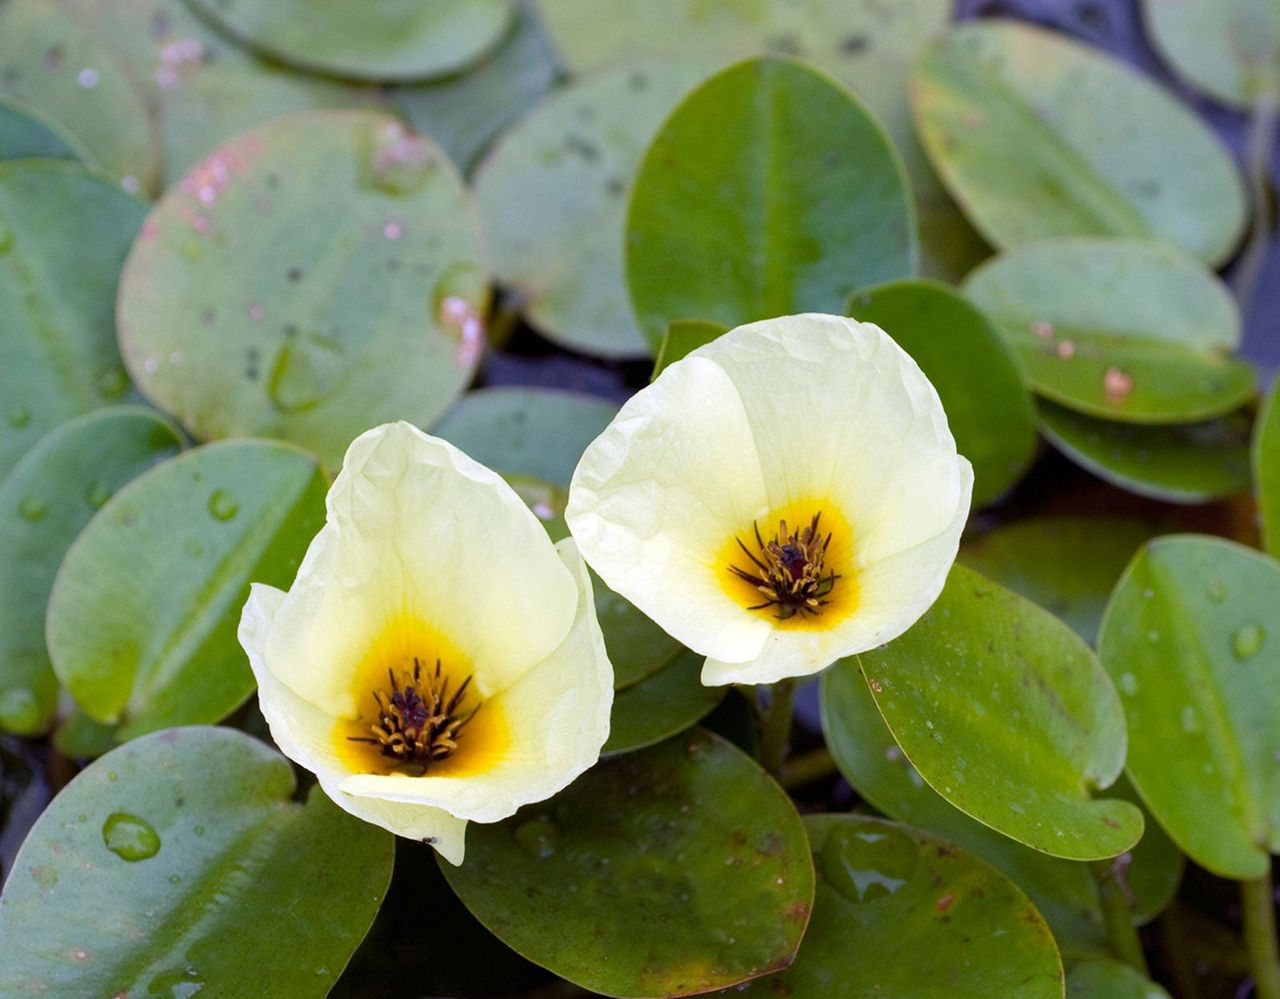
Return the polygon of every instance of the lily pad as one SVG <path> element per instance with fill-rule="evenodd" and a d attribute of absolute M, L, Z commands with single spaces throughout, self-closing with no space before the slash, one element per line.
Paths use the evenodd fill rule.
<path fill-rule="evenodd" d="M 1126 736 L 1120 699 L 1087 643 L 1045 610 L 969 570 L 955 566 L 938 601 L 906 634 L 880 649 L 857 657 L 875 702 L 906 757 L 928 783 L 952 805 L 991 828 L 1041 852 L 1068 859 L 1089 860 L 1115 856 L 1131 848 L 1142 835 L 1142 813 L 1126 801 L 1093 798 L 1093 792 L 1111 786 L 1124 766 Z"/>
<path fill-rule="evenodd" d="M 619 690 L 614 699 L 609 738 L 602 750 L 603 754 L 615 754 L 655 744 L 697 724 L 722 701 L 727 691 L 726 687 L 708 687 L 701 684 L 701 673 L 704 657 L 680 648 L 674 661 L 650 676 Z"/>
<path fill-rule="evenodd" d="M 1130 966 L 1119 961 L 1103 958 L 1096 958 L 1072 965 L 1067 974 L 1065 992 L 1067 999 L 1169 999 L 1169 993 Z"/>
<path fill-rule="evenodd" d="M 797 62 L 761 57 L 733 66 L 704 82 L 677 107 L 651 143 L 635 182 L 627 222 L 626 267 L 631 300 L 642 331 L 656 349 L 672 320 L 700 318 L 732 327 L 759 319 L 808 311 L 839 312 L 855 288 L 910 274 L 915 255 L 913 214 L 900 162 L 883 130 L 851 92 L 819 71 Z"/>
<path fill-rule="evenodd" d="M 939 393 L 959 452 L 970 460 L 974 469 L 974 507 L 985 505 L 1007 491 L 1026 472 L 1037 445 L 1034 411 L 1015 357 L 985 316 L 955 291 L 935 281 L 905 280 L 876 286 L 855 293 L 848 302 L 847 315 L 882 327 L 917 362 Z"/>
<path fill-rule="evenodd" d="M 1010 21 L 986 20 L 960 25 L 925 52 L 912 79 L 912 101 L 922 141 L 941 177 L 981 233 L 997 247 L 1009 247 L 1048 237 L 1082 235 L 1143 237 L 1168 242 L 1209 263 L 1222 263 L 1234 248 L 1247 220 L 1244 190 L 1233 161 L 1206 124 L 1159 85 L 1095 49 L 1040 28 Z"/>
<path fill-rule="evenodd" d="M 649 141 L 680 98 L 716 66 L 712 62 L 635 65 L 579 80 L 552 94 L 500 140 L 479 168 L 475 182 L 477 199 L 492 251 L 496 278 L 515 289 L 525 318 L 546 337 L 570 349 L 605 357 L 644 356 L 652 350 L 633 319 L 624 279 L 623 250 L 627 193 Z"/>
<path fill-rule="evenodd" d="M 655 379 L 669 365 L 686 356 L 694 350 L 714 340 L 729 329 L 724 325 L 702 320 L 676 320 L 669 325 L 657 353 L 651 379 Z"/>
<path fill-rule="evenodd" d="M 323 995 L 336 980 L 376 915 L 392 873 L 393 837 L 344 813 L 314 787 L 304 805 L 291 801 L 296 782 L 288 761 L 260 742 L 228 729 L 193 728 L 160 732 L 109 753 L 71 781 L 39 819 L 19 853 L 0 897 L 0 932 L 6 942 L 0 989 L 5 995 L 194 995 L 209 985 L 215 993 L 285 998 L 305 992 Z"/>
<path fill-rule="evenodd" d="M 1264 549 L 1274 557 L 1280 557 L 1280 401 L 1280 393 L 1273 389 L 1257 417 L 1252 440 L 1252 466 Z"/>
<path fill-rule="evenodd" d="M 58 686 L 46 648 L 44 622 L 50 591 L 63 556 L 87 522 L 117 489 L 153 465 L 177 453 L 182 445 L 176 428 L 154 412 L 138 407 L 113 407 L 91 413 L 57 427 L 27 454 L 0 483 L 0 592 L 5 596 L 0 602 L 0 729 L 29 736 L 45 730 L 56 709 Z"/>
<path fill-rule="evenodd" d="M 73 416 L 122 400 L 130 387 L 116 343 L 113 309 L 117 280 L 128 248 L 144 216 L 146 207 L 99 173 L 67 161 L 16 161 L 0 164 L 0 313 L 5 319 L 0 325 L 0 407 L 0 478 L 47 432 Z"/>
<path fill-rule="evenodd" d="M 74 140 L 57 125 L 33 108 L 0 93 L 0 161 L 20 159 L 84 159 L 88 154 L 82 154 Z"/>
<path fill-rule="evenodd" d="M 1129 728 L 1128 773 L 1151 812 L 1192 860 L 1222 876 L 1241 880 L 1262 877 L 1270 868 L 1269 852 L 1280 852 L 1280 785 L 1276 780 L 1276 760 L 1280 758 L 1280 731 L 1273 722 L 1280 713 L 1280 643 L 1273 632 L 1280 599 L 1280 563 L 1233 542 L 1204 536 L 1183 535 L 1154 539 L 1140 551 L 1118 584 L 1100 630 L 1099 651 L 1122 695 Z"/>
<path fill-rule="evenodd" d="M 888 996 L 987 999 L 992 996 L 1016 996 L 1020 999 L 1060 999 L 1063 993 L 1063 969 L 1052 934 L 1034 905 L 1015 884 L 981 860 L 928 833 L 879 819 L 852 815 L 809 815 L 805 819 L 819 878 L 812 922 L 792 967 L 751 985 L 746 995 L 789 996 L 793 999 L 881 999 Z"/>
<path fill-rule="evenodd" d="M 225 143 L 172 188 L 151 212 L 126 264 L 119 299 L 122 349 L 141 390 L 201 439 L 241 436 L 279 437 L 301 444 L 335 467 L 351 439 L 369 426 L 401 418 L 424 426 L 440 415 L 471 377 L 483 347 L 488 290 L 479 237 L 467 193 L 453 168 L 436 148 L 385 114 L 353 111 L 303 113 L 273 120 Z"/>
<path fill-rule="evenodd" d="M 1049 610 L 1092 645 L 1112 589 L 1138 548 L 1158 532 L 1152 524 L 1135 518 L 1086 516 L 1051 516 L 1010 522 L 963 543 L 959 558 L 963 564 Z M 1081 558 L 1080 553 L 1086 551 L 1089 558 Z"/>
<path fill-rule="evenodd" d="M 1146 29 L 1156 49 L 1176 73 L 1197 89 L 1225 103 L 1248 107 L 1263 95 L 1280 96 L 1280 9 L 1273 4 L 1244 0 L 1143 0 L 1142 11 Z"/>
<path fill-rule="evenodd" d="M 372 81 L 410 81 L 440 77 L 460 72 L 498 43 L 510 25 L 513 11 L 509 0 L 365 0 L 356 6 L 342 0 L 273 0 L 268 4 L 251 0 L 187 0 L 193 8 L 243 43 L 291 66 L 325 75 Z"/>
<path fill-rule="evenodd" d="M 1256 378 L 1251 365 L 1230 355 L 1240 344 L 1241 326 L 1238 309 L 1227 287 L 1203 265 L 1174 248 L 1145 241 L 1096 238 L 1051 240 L 1012 250 L 983 265 L 966 280 L 965 293 L 996 322 L 1021 357 L 1035 392 L 1071 409 L 1105 419 L 1141 423 L 1185 423 L 1222 415 L 1244 405 L 1254 395 Z"/>
<path fill-rule="evenodd" d="M 95 516 L 69 550 L 58 573 L 48 607 L 46 628 L 49 651 L 58 678 L 84 711 L 95 720 L 119 726 L 119 741 L 170 725 L 214 722 L 226 716 L 253 691 L 253 679 L 235 633 L 251 580 L 287 588 L 308 544 L 323 522 L 327 482 L 311 456 L 292 447 L 264 441 L 234 441 L 197 448 L 152 469 L 117 492 Z M 137 572 L 138 552 L 150 553 L 145 574 Z"/>
<path fill-rule="evenodd" d="M 814 872 L 803 824 L 784 792 L 743 753 L 719 737 L 698 729 L 659 745 L 601 762 L 553 800 L 528 806 L 503 823 L 469 826 L 467 864 L 441 869 L 471 913 L 517 952 L 584 988 L 614 996 L 683 996 L 732 986 L 789 965 L 801 941 L 813 902 Z"/>
<path fill-rule="evenodd" d="M 1108 482 L 1139 495 L 1174 503 L 1199 503 L 1248 490 L 1250 483 L 1250 417 L 1241 411 L 1219 419 L 1179 425 L 1146 426 L 1096 419 L 1042 400 L 1038 407 L 1041 430 L 1052 444 L 1079 465 Z"/>

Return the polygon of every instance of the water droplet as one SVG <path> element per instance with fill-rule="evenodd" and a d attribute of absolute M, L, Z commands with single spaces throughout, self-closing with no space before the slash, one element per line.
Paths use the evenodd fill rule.
<path fill-rule="evenodd" d="M 413 194 L 421 188 L 438 168 L 437 158 L 430 145 L 403 125 L 397 122 L 371 129 L 361 171 L 362 182 L 385 193 L 401 196 Z"/>
<path fill-rule="evenodd" d="M 1185 705 L 1181 712 L 1181 727 L 1185 734 L 1194 734 L 1200 731 L 1201 727 L 1200 721 L 1198 715 L 1193 706 Z"/>
<path fill-rule="evenodd" d="M 1118 687 L 1124 694 L 1132 696 L 1137 694 L 1139 687 L 1138 681 L 1136 677 L 1133 673 L 1127 672 L 1121 675 L 1118 680 Z"/>
<path fill-rule="evenodd" d="M 197 538 L 189 537 L 183 542 L 183 550 L 186 555 L 191 558 L 200 558 L 204 553 L 204 548 L 201 542 Z"/>
<path fill-rule="evenodd" d="M 1208 589 L 1208 596 L 1211 601 L 1216 604 L 1220 604 L 1225 601 L 1228 594 L 1227 587 L 1221 580 L 1216 579 L 1210 582 Z"/>
<path fill-rule="evenodd" d="M 1232 637 L 1232 652 L 1237 660 L 1244 660 L 1250 658 L 1258 652 L 1264 641 L 1266 635 L 1260 626 L 1253 624 L 1247 624 L 1237 628 Z"/>
<path fill-rule="evenodd" d="M 216 520 L 223 521 L 229 521 L 237 515 L 239 508 L 238 502 L 231 494 L 224 490 L 218 489 L 211 494 L 209 502 L 209 511 Z"/>
<path fill-rule="evenodd" d="M 172 874 L 168 879 L 171 884 L 177 884 L 181 883 L 182 877 L 177 874 Z"/>
<path fill-rule="evenodd" d="M 144 820 L 134 815 L 126 813 L 113 813 L 105 821 L 102 828 L 103 841 L 107 848 L 123 859 L 130 862 L 142 861 L 154 856 L 161 849 L 161 841 L 159 836 L 151 825 Z"/>
<path fill-rule="evenodd" d="M 906 884 L 917 866 L 918 854 L 914 841 L 894 828 L 879 828 L 838 828 L 832 831 L 820 853 L 819 864 L 822 878 L 851 902 L 867 902 L 893 894 Z"/>
<path fill-rule="evenodd" d="M 47 512 L 47 506 L 36 497 L 29 496 L 22 499 L 18 506 L 18 513 L 25 520 L 32 522 L 40 520 Z"/>
<path fill-rule="evenodd" d="M 521 824 L 514 833 L 517 843 L 530 854 L 540 859 L 545 859 L 554 855 L 559 839 L 559 830 L 549 817 L 544 815 Z"/>
<path fill-rule="evenodd" d="M 147 987 L 148 995 L 164 997 L 168 999 L 188 999 L 201 991 L 205 984 L 195 969 L 189 967 L 181 970 L 165 971 L 152 978 Z"/>
<path fill-rule="evenodd" d="M 100 395 L 105 399 L 114 399 L 123 395 L 129 387 L 129 380 L 124 370 L 117 366 L 110 366 L 99 372 L 95 380 L 95 386 Z"/>
<path fill-rule="evenodd" d="M 118 774 L 114 772 L 108 772 L 108 780 L 115 783 L 118 779 Z"/>
<path fill-rule="evenodd" d="M 281 347 L 276 355 L 267 379 L 267 390 L 270 401 L 280 412 L 291 415 L 306 412 L 316 407 L 339 388 L 349 373 L 350 367 L 339 344 L 331 338 L 313 334 L 291 336 Z"/>
<path fill-rule="evenodd" d="M 112 495 L 112 491 L 105 483 L 95 480 L 86 487 L 84 497 L 89 506 L 94 509 L 100 509 Z"/>
<path fill-rule="evenodd" d="M 31 419 L 31 412 L 27 407 L 19 405 L 10 410 L 8 417 L 8 421 L 11 427 L 15 429 L 20 429 L 28 425 Z"/>

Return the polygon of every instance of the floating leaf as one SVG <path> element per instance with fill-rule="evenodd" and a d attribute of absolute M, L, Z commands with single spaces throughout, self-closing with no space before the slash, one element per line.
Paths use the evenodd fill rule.
<path fill-rule="evenodd" d="M 115 287 L 126 252 L 145 213 L 144 206 L 101 175 L 71 162 L 18 161 L 0 164 L 0 316 L 0 355 L 5 359 L 0 368 L 0 477 L 47 432 L 71 417 L 120 400 L 130 388 L 116 344 L 113 311 Z"/>
<path fill-rule="evenodd" d="M 1100 52 L 1040 28 L 1009 21 L 987 20 L 960 25 L 925 53 L 912 79 L 912 101 L 923 144 L 942 178 L 976 226 L 996 247 L 1010 247 L 1046 237 L 1084 235 L 1144 237 L 1169 242 L 1213 265 L 1222 262 L 1233 250 L 1246 221 L 1245 194 L 1232 160 L 1207 126 L 1159 85 Z"/>
<path fill-rule="evenodd" d="M 0 161 L 19 159 L 80 159 L 84 157 L 73 139 L 58 126 L 34 108 L 0 94 Z"/>
<path fill-rule="evenodd" d="M 176 428 L 153 412 L 139 407 L 113 407 L 91 413 L 57 427 L 27 454 L 0 483 L 0 592 L 5 596 L 0 602 L 0 729 L 33 736 L 47 727 L 56 707 L 58 686 L 46 649 L 44 622 L 49 593 L 64 554 L 91 517 L 117 489 L 154 464 L 177 453 L 181 444 Z"/>
<path fill-rule="evenodd" d="M 456 172 L 436 148 L 387 116 L 370 112 L 317 112 L 286 116 L 251 130 L 221 146 L 165 195 L 150 214 L 125 267 L 120 293 L 121 344 L 141 390 L 202 439 L 249 435 L 286 438 L 313 451 L 329 466 L 336 466 L 350 440 L 369 426 L 400 418 L 426 426 L 436 418 L 470 379 L 483 346 L 488 286 L 469 200 Z"/>
<path fill-rule="evenodd" d="M 717 736 L 697 730 L 659 745 L 600 763 L 554 799 L 527 807 L 501 823 L 469 826 L 467 864 L 443 869 L 453 889 L 481 922 L 520 954 L 585 988 L 616 996 L 681 996 L 732 986 L 790 964 L 808 921 L 813 898 L 814 873 L 803 825 L 784 792 L 744 754 Z"/>
<path fill-rule="evenodd" d="M 953 999 L 1017 996 L 1021 999 L 1061 999 L 1064 974 L 1053 936 L 1036 908 L 1016 885 L 980 860 L 929 834 L 879 819 L 852 815 L 809 815 L 804 821 L 813 848 L 818 885 L 812 922 L 791 968 L 752 984 L 745 994 L 813 999 L 838 995 L 845 999 L 879 999 L 892 996 L 944 996 Z"/>
<path fill-rule="evenodd" d="M 253 679 L 235 633 L 251 580 L 287 588 L 310 541 L 323 522 L 326 481 L 311 456 L 288 446 L 262 441 L 234 441 L 197 448 L 150 470 L 114 495 L 73 543 L 58 573 L 49 604 L 46 627 L 49 651 L 58 678 L 88 715 L 101 722 L 119 725 L 120 742 L 164 726 L 218 721 L 241 703 L 253 689 Z M 137 572 L 139 552 L 149 553 L 146 573 Z"/>
<path fill-rule="evenodd" d="M 1277 401 L 1280 393 L 1273 389 L 1258 415 L 1252 437 L 1252 466 L 1264 549 L 1274 557 L 1280 557 L 1280 405 Z"/>
<path fill-rule="evenodd" d="M 193 728 L 160 732 L 109 753 L 71 781 L 42 816 L 19 853 L 0 898 L 0 933 L 6 942 L 0 989 L 5 995 L 194 995 L 209 985 L 215 994 L 292 998 L 304 992 L 322 995 L 333 985 L 374 918 L 392 873 L 393 837 L 342 812 L 314 787 L 304 805 L 290 801 L 296 785 L 289 762 L 260 742 L 228 729 Z"/>
<path fill-rule="evenodd" d="M 681 649 L 673 662 L 651 675 L 618 691 L 614 700 L 609 738 L 602 751 L 607 754 L 629 751 L 654 744 L 685 730 L 700 721 L 722 701 L 727 691 L 726 687 L 707 687 L 700 682 L 704 657 Z"/>
<path fill-rule="evenodd" d="M 1079 465 L 1103 479 L 1136 494 L 1173 503 L 1197 503 L 1245 491 L 1250 486 L 1249 415 L 1241 411 L 1219 419 L 1189 424 L 1148 426 L 1095 419 L 1045 401 L 1038 405 L 1041 430 L 1053 445 Z"/>
<path fill-rule="evenodd" d="M 1142 9 L 1145 24 L 1153 45 L 1178 74 L 1196 88 L 1228 104 L 1248 106 L 1264 95 L 1280 96 L 1280 9 L 1272 3 L 1242 0 L 1143 0 Z"/>
<path fill-rule="evenodd" d="M 879 709 L 900 747 L 924 779 L 953 806 L 1009 837 L 1052 856 L 1085 861 L 1113 856 L 1132 848 L 1142 834 L 1142 813 L 1128 802 L 1092 798 L 1092 791 L 1109 787 L 1122 772 L 1125 753 L 1124 715 L 1116 692 L 1088 645 L 1047 611 L 957 565 L 937 602 L 904 636 L 857 659 Z"/>
<path fill-rule="evenodd" d="M 445 76 L 462 71 L 499 41 L 511 23 L 512 11 L 510 0 L 433 0 L 428 4 L 411 0 L 367 0 L 356 6 L 342 0 L 274 0 L 266 4 L 248 0 L 187 0 L 195 10 L 244 43 L 287 64 L 319 74 L 374 81 L 412 81 Z"/>
<path fill-rule="evenodd" d="M 555 92 L 505 135 L 482 164 L 476 178 L 476 192 L 498 278 L 515 289 L 527 320 L 548 338 L 571 349 L 606 357 L 644 356 L 651 349 L 634 321 L 624 282 L 623 249 L 627 193 L 649 141 L 678 100 L 716 66 L 703 63 L 642 64 L 581 80 Z"/>
<path fill-rule="evenodd" d="M 981 267 L 966 280 L 965 293 L 994 320 L 1019 353 L 1036 392 L 1070 409 L 1111 420 L 1142 423 L 1184 423 L 1222 415 L 1240 407 L 1253 396 L 1256 378 L 1252 366 L 1229 355 L 1240 343 L 1240 315 L 1226 286 L 1203 265 L 1174 248 L 1151 242 L 1102 238 L 1050 240 L 1009 251 Z"/>
<path fill-rule="evenodd" d="M 855 292 L 849 301 L 847 313 L 857 319 L 876 324 L 890 334 L 920 366 L 939 393 L 959 450 L 974 466 L 974 507 L 982 506 L 1001 495 L 1022 476 L 1030 462 L 1037 443 L 1033 408 L 1014 356 L 986 317 L 956 292 L 937 282 L 907 279 Z"/>
<path fill-rule="evenodd" d="M 1065 992 L 1067 999 L 1169 999 L 1169 993 L 1130 966 L 1119 961 L 1105 958 L 1094 958 L 1074 965 L 1068 970 Z"/>
<path fill-rule="evenodd" d="M 1092 645 L 1112 589 L 1138 548 L 1158 531 L 1151 524 L 1134 518 L 1083 516 L 1038 517 L 1008 523 L 964 543 L 959 557 L 963 564 L 1049 610 Z M 1080 553 L 1086 551 L 1089 558 L 1081 558 Z"/>
<path fill-rule="evenodd" d="M 1129 729 L 1128 773 L 1150 809 L 1167 832 L 1195 862 L 1222 876 L 1241 880 L 1262 877 L 1269 869 L 1268 852 L 1280 852 L 1280 788 L 1274 778 L 1280 755 L 1280 644 L 1272 633 L 1280 600 L 1280 563 L 1233 542 L 1203 536 L 1183 535 L 1151 540 L 1134 559 L 1115 590 L 1102 625 L 1098 649 L 1123 698 Z"/>
<path fill-rule="evenodd" d="M 703 319 L 731 326 L 769 317 L 808 311 L 839 312 L 854 288 L 906 275 L 913 267 L 914 244 L 911 208 L 899 161 L 882 129 L 851 93 L 828 77 L 800 63 L 764 58 L 735 65 L 704 82 L 675 109 L 650 146 L 636 180 L 627 221 L 626 268 L 631 300 L 642 330 L 656 349 L 672 320 Z"/>

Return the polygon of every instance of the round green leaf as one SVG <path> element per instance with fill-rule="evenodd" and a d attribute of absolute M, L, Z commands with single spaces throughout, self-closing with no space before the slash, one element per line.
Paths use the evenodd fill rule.
<path fill-rule="evenodd" d="M 1063 969 L 1052 934 L 1034 905 L 1015 884 L 980 860 L 929 834 L 884 820 L 852 815 L 809 815 L 804 821 L 813 849 L 818 885 L 812 921 L 794 964 L 789 969 L 752 984 L 745 994 L 803 999 L 881 999 L 898 996 L 925 999 L 988 999 L 993 996 L 1016 996 L 1020 999 L 1060 999 L 1063 993 Z"/>
<path fill-rule="evenodd" d="M 335 467 L 352 438 L 370 426 L 396 419 L 428 425 L 470 379 L 483 346 L 488 291 L 473 213 L 459 177 L 438 149 L 387 116 L 371 112 L 313 112 L 279 118 L 226 142 L 170 190 L 151 212 L 125 265 L 119 300 L 122 350 L 140 388 L 202 439 L 236 436 L 280 437 L 301 444 Z"/>
<path fill-rule="evenodd" d="M 1240 343 L 1240 316 L 1228 288 L 1203 265 L 1174 248 L 1151 242 L 1102 238 L 1076 238 L 1041 242 L 1010 251 L 982 266 L 966 280 L 965 293 L 994 320 L 1019 353 L 1035 392 L 1069 408 L 1109 420 L 1143 423 L 1183 423 L 1223 415 L 1252 398 L 1256 380 L 1252 366 L 1229 355 Z"/>
<path fill-rule="evenodd" d="M 234 441 L 198 448 L 161 464 L 120 490 L 93 518 L 69 550 L 55 580 L 45 622 L 49 651 L 57 676 L 85 712 L 98 721 L 120 725 L 119 741 L 168 725 L 218 721 L 241 703 L 253 689 L 253 679 L 235 633 L 251 580 L 287 588 L 312 537 L 323 523 L 327 483 L 312 457 L 291 447 L 263 441 Z M 138 572 L 139 553 L 146 553 L 146 572 Z"/>
<path fill-rule="evenodd" d="M 645 356 L 651 349 L 635 323 L 624 283 L 623 251 L 626 195 L 650 139 L 678 100 L 715 67 L 712 63 L 643 64 L 580 80 L 554 93 L 501 139 L 480 167 L 475 190 L 498 277 L 517 291 L 526 319 L 548 338 L 573 350 L 606 357 Z"/>
<path fill-rule="evenodd" d="M 1015 358 L 987 318 L 952 289 L 933 281 L 909 280 L 887 283 L 855 293 L 848 302 L 848 315 L 880 326 L 917 361 L 940 395 L 958 450 L 974 464 L 974 507 L 983 506 L 1009 489 L 1026 471 L 1037 444 L 1033 407 Z"/>
<path fill-rule="evenodd" d="M 61 0 L 6 0 L 0 7 L 0 80 L 6 95 L 24 101 L 66 127 L 85 148 L 94 161 L 133 190 L 152 187 L 158 173 L 158 148 L 143 96 L 103 35 L 81 21 Z"/>
<path fill-rule="evenodd" d="M 631 301 L 642 330 L 656 349 L 672 320 L 703 319 L 733 327 L 753 320 L 807 311 L 840 312 L 854 288 L 906 275 L 913 269 L 914 245 L 912 213 L 901 165 L 885 133 L 852 93 L 829 77 L 801 63 L 763 57 L 733 66 L 703 83 L 676 108 L 648 149 L 636 179 L 627 220 L 626 270 Z"/>
<path fill-rule="evenodd" d="M 21 102 L 0 94 L 0 160 L 25 159 L 81 159 L 82 155 L 75 143 L 61 128 L 35 109 Z"/>
<path fill-rule="evenodd" d="M 1187 424 L 1153 426 L 1121 423 L 1093 418 L 1047 402 L 1037 405 L 1041 431 L 1053 445 L 1073 461 L 1108 482 L 1139 495 L 1174 503 L 1198 503 L 1248 490 L 1250 483 L 1250 418 L 1246 412 L 1236 412 L 1219 419 Z"/>
<path fill-rule="evenodd" d="M 808 922 L 814 891 L 814 874 L 804 827 L 785 793 L 743 753 L 719 737 L 697 730 L 659 745 L 602 762 L 552 800 L 527 807 L 503 823 L 469 826 L 467 863 L 442 869 L 467 908 L 504 942 L 529 959 L 586 988 L 618 997 L 681 996 L 732 986 L 790 964 Z"/>
<path fill-rule="evenodd" d="M 679 650 L 674 662 L 655 673 L 618 691 L 614 698 L 609 738 L 601 752 L 611 754 L 637 749 L 657 743 L 689 728 L 710 713 L 724 698 L 728 688 L 704 686 L 700 680 L 704 657 L 685 650 Z"/>
<path fill-rule="evenodd" d="M 1092 798 L 1092 791 L 1109 787 L 1122 772 L 1125 753 L 1124 716 L 1117 693 L 1087 643 L 1049 613 L 969 570 L 955 566 L 938 601 L 904 636 L 857 659 L 880 711 L 904 753 L 926 781 L 953 806 L 1007 836 L 1052 856 L 1081 860 L 1108 858 L 1130 849 L 1142 834 L 1141 811 L 1125 801 Z"/>
<path fill-rule="evenodd" d="M 287 64 L 317 73 L 361 80 L 382 81 L 420 80 L 450 75 L 466 68 L 499 41 L 512 22 L 511 0 L 364 0 L 356 6 L 344 0 L 273 0 L 269 4 L 250 0 L 188 0 L 192 7 L 228 33 L 256 49 Z"/>
<path fill-rule="evenodd" d="M 54 579 L 65 553 L 92 515 L 123 485 L 159 461 L 176 454 L 182 445 L 175 427 L 150 410 L 134 407 L 113 407 L 91 413 L 57 427 L 25 456 L 0 483 L 0 616 L 0 728 L 28 736 L 44 730 L 54 713 L 59 688 L 45 647 L 44 614 Z"/>
<path fill-rule="evenodd" d="M 289 762 L 262 743 L 229 729 L 192 728 L 159 732 L 113 751 L 80 774 L 56 797 L 23 844 L 0 897 L 0 933 L 6 942 L 0 989 L 4 995 L 115 996 L 142 995 L 193 996 L 207 987 L 211 994 L 286 998 L 327 993 L 375 917 L 391 875 L 394 837 L 352 818 L 313 788 L 304 806 L 291 800 L 296 784 Z"/>
<path fill-rule="evenodd" d="M 1073 965 L 1067 973 L 1065 992 L 1067 999 L 1168 999 L 1170 994 L 1130 966 L 1119 961 L 1105 958 L 1096 958 Z"/>
<path fill-rule="evenodd" d="M 1149 523 L 1133 518 L 1083 516 L 1051 516 L 1009 522 L 963 544 L 959 558 L 963 564 L 1049 610 L 1092 645 L 1112 589 L 1138 548 L 1158 531 Z M 1088 558 L 1079 557 L 1087 550 Z"/>
<path fill-rule="evenodd" d="M 0 355 L 0 478 L 48 431 L 75 415 L 121 400 L 130 387 L 116 343 L 113 307 L 118 276 L 130 243 L 145 214 L 145 207 L 104 177 L 72 162 L 19 161 L 0 164 Z"/>
<path fill-rule="evenodd" d="M 1150 80 L 1096 50 L 1037 27 L 1010 21 L 986 20 L 959 25 L 925 53 L 912 79 L 912 101 L 923 144 L 942 178 L 978 229 L 997 247 L 1008 247 L 1047 237 L 1077 235 L 1136 236 L 1169 242 L 1210 263 L 1221 263 L 1233 250 L 1247 219 L 1243 187 L 1229 155 L 1199 117 Z"/>
<path fill-rule="evenodd" d="M 1253 473 L 1264 549 L 1274 557 L 1280 556 L 1280 405 L 1277 401 L 1280 393 L 1273 388 L 1257 417 L 1251 444 Z"/>
<path fill-rule="evenodd" d="M 617 411 L 617 405 L 584 393 L 548 389 L 497 387 L 468 392 L 431 432 L 447 440 L 482 463 L 506 475 L 532 476 L 557 485 L 567 486 L 586 446 L 605 429 Z"/>
<path fill-rule="evenodd" d="M 1064 951 L 1087 954 L 1107 949 L 1097 884 L 1087 865 L 1037 852 L 982 825 L 949 804 L 923 780 L 894 741 L 854 660 L 842 660 L 822 676 L 822 723 L 827 742 L 843 774 L 862 797 L 884 814 L 948 839 L 996 867 L 1026 892 L 1046 919 Z M 1133 893 L 1134 922 L 1146 923 L 1166 907 L 1178 888 L 1183 868 L 1183 856 L 1153 822 L 1133 850 L 1126 878 Z M 1116 793 L 1130 801 L 1137 797 L 1123 782 L 1115 786 Z"/>
<path fill-rule="evenodd" d="M 1121 693 L 1129 728 L 1128 773 L 1151 811 L 1173 839 L 1195 862 L 1223 876 L 1242 880 L 1260 877 L 1269 870 L 1268 852 L 1280 852 L 1280 787 L 1275 778 L 1280 746 L 1280 643 L 1273 632 L 1280 599 L 1280 563 L 1228 540 L 1184 534 L 1150 541 L 1137 555 L 1116 588 L 1103 621 L 1099 642 L 1100 655 Z"/>
<path fill-rule="evenodd" d="M 1248 106 L 1263 95 L 1280 96 L 1280 7 L 1272 3 L 1249 0 L 1143 0 L 1142 8 L 1145 24 L 1154 46 L 1179 75 L 1196 88 L 1228 104 Z"/>

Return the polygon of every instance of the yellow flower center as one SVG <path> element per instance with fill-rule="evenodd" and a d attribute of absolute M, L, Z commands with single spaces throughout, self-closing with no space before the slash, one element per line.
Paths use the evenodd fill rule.
<path fill-rule="evenodd" d="M 852 534 L 846 521 L 833 509 L 811 502 L 791 503 L 752 523 L 748 530 L 734 536 L 722 550 L 720 562 L 725 589 L 747 610 L 769 615 L 781 627 L 819 630 L 847 617 L 856 607 L 858 594 L 852 559 Z"/>
<path fill-rule="evenodd" d="M 462 776 L 485 771 L 501 757 L 511 742 L 499 702 L 482 699 L 465 665 L 466 659 L 435 630 L 412 618 L 403 617 L 391 621 L 353 673 L 353 693 L 357 707 L 355 717 L 340 720 L 335 736 L 339 754 L 354 772 L 416 776 Z"/>

